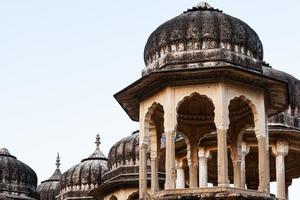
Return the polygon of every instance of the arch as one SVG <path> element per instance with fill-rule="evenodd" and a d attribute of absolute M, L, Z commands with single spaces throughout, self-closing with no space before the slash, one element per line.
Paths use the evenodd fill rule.
<path fill-rule="evenodd" d="M 151 170 L 151 187 L 152 193 L 157 192 L 159 189 L 159 177 L 158 179 L 159 173 L 159 159 L 160 161 L 161 138 L 164 132 L 164 110 L 162 105 L 156 102 L 154 102 L 148 109 L 148 110 L 145 116 L 144 123 L 144 137 L 143 139 L 145 143 L 149 144 L 148 146 L 150 150 L 150 154 Z"/>
<path fill-rule="evenodd" d="M 176 117 L 177 121 L 176 126 L 176 130 L 186 136 L 186 141 L 190 141 L 188 145 L 191 145 L 191 141 L 192 143 L 196 143 L 198 144 L 200 139 L 204 134 L 200 136 L 197 138 L 193 137 L 192 139 L 190 135 L 188 135 L 187 131 L 182 130 L 183 128 L 179 125 L 183 126 L 186 122 L 193 123 L 186 126 L 189 127 L 195 126 L 195 122 L 200 122 L 202 127 L 205 123 L 209 124 L 207 123 L 213 124 L 213 128 L 211 129 L 215 130 L 214 117 L 215 119 L 215 106 L 212 100 L 212 99 L 205 95 L 202 95 L 196 92 L 195 92 L 185 97 L 177 104 L 176 111 Z M 209 130 L 205 132 L 212 132 L 212 130 Z"/>
<path fill-rule="evenodd" d="M 196 92 L 192 92 L 189 96 L 185 96 L 177 105 L 176 110 L 176 121 L 177 119 L 176 130 L 179 132 L 181 132 L 187 142 L 187 157 L 189 168 L 188 175 L 189 173 L 189 186 L 193 188 L 198 187 L 198 153 L 199 139 L 205 134 L 215 129 L 215 125 L 214 121 L 215 115 L 215 106 L 211 98 L 205 95 L 202 95 Z"/>
<path fill-rule="evenodd" d="M 201 98 L 206 98 L 213 106 L 213 110 L 215 110 L 215 106 L 212 99 L 210 98 L 206 95 L 202 95 L 197 92 L 194 92 L 192 93 L 188 96 L 186 96 L 180 101 L 179 102 L 177 105 L 176 110 L 176 114 L 178 115 L 179 108 L 180 108 L 182 104 L 188 100 L 194 98 L 192 97 Z"/>
<path fill-rule="evenodd" d="M 139 198 L 139 191 L 137 191 L 132 193 L 128 196 L 127 200 L 138 200 Z"/>
<path fill-rule="evenodd" d="M 212 131 L 208 133 L 203 135 L 198 141 L 199 142 L 197 142 L 199 147 L 205 147 L 205 144 L 202 144 L 202 143 L 204 140 L 209 138 L 210 137 L 215 137 L 216 139 L 217 135 L 217 132 L 216 131 Z"/>
<path fill-rule="evenodd" d="M 145 116 L 145 127 L 149 128 L 152 124 L 151 123 L 152 119 L 153 121 L 152 117 L 156 110 L 157 111 L 162 111 L 163 115 L 164 113 L 163 107 L 160 103 L 154 102 L 148 109 L 148 110 Z"/>
<path fill-rule="evenodd" d="M 261 120 L 258 112 L 257 107 L 250 99 L 243 95 L 239 96 L 231 99 L 228 106 L 230 123 L 229 128 L 231 143 L 231 156 L 233 168 L 232 171 L 233 176 L 233 180 L 235 187 L 241 188 L 245 188 L 246 175 L 245 174 L 245 166 L 246 164 L 245 159 L 242 155 L 242 145 L 244 138 L 245 133 L 247 129 L 254 126 L 254 131 L 255 137 L 258 141 L 261 136 L 259 129 L 260 131 Z M 261 178 L 258 178 L 255 182 L 259 182 Z M 251 189 L 257 189 L 256 187 Z M 254 158 L 251 159 L 253 162 Z M 261 153 L 261 155 L 266 153 Z M 259 161 L 254 163 L 261 162 Z M 260 175 L 256 176 L 259 177 Z"/>
<path fill-rule="evenodd" d="M 164 131 L 164 110 L 162 105 L 156 102 L 154 102 L 148 109 L 148 110 L 145 116 L 144 123 L 144 129 L 145 137 L 142 139 L 147 140 L 143 142 L 149 142 L 147 141 L 151 139 L 151 137 L 159 136 L 158 135 L 163 133 Z M 149 130 L 154 127 L 155 127 L 156 131 L 156 135 L 153 135 L 154 131 L 150 136 L 150 132 Z"/>
<path fill-rule="evenodd" d="M 252 113 L 247 113 L 253 116 L 250 117 L 253 117 L 253 124 L 255 129 L 257 129 L 259 126 L 259 115 L 256 106 L 250 99 L 243 95 L 240 96 L 237 96 L 232 98 L 229 102 L 228 107 L 228 111 L 230 122 L 231 124 L 231 114 L 230 107 L 234 101 L 240 100 L 244 103 L 250 108 L 251 112 Z M 245 130 L 251 126 L 251 122 L 250 124 L 249 122 L 244 124 L 244 127 L 241 127 L 241 129 L 238 134 L 239 135 Z M 255 131 L 256 137 L 257 138 L 261 137 L 260 136 L 257 131 Z M 239 141 L 242 139 L 240 138 L 242 137 L 238 136 Z"/>

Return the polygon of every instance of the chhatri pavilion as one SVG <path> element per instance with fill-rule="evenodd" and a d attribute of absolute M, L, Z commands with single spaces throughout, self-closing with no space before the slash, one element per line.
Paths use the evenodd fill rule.
<path fill-rule="evenodd" d="M 31 168 L 20 161 L 5 148 L 0 149 L 0 199 L 11 200 L 176 200 L 289 200 L 289 188 L 293 180 L 300 177 L 300 81 L 287 73 L 276 70 L 264 61 L 263 45 L 256 32 L 247 24 L 241 20 L 231 16 L 205 2 L 202 2 L 159 26 L 149 37 L 144 50 L 145 67 L 142 71 L 142 77 L 113 96 L 133 121 L 139 122 L 139 130 L 135 131 L 111 146 L 108 156 L 102 154 L 100 136 L 96 136 L 96 149 L 88 156 L 64 172 L 60 171 L 60 157 L 57 158 L 55 170 L 52 176 L 37 187 L 37 176 Z M 270 182 L 275 182 L 277 189 L 275 194 L 270 194 Z"/>

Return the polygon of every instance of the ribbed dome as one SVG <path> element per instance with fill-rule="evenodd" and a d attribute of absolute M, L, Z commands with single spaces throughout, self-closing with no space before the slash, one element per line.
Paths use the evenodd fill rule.
<path fill-rule="evenodd" d="M 48 179 L 42 182 L 41 181 L 41 185 L 39 185 L 37 190 L 40 196 L 40 200 L 55 200 L 55 197 L 59 194 L 60 186 L 60 178 L 62 175 L 62 174 L 59 168 L 60 164 L 60 160 L 59 155 L 57 156 L 56 165 L 57 167 L 55 171 L 52 176 Z"/>
<path fill-rule="evenodd" d="M 37 176 L 35 172 L 28 166 L 20 161 L 14 156 L 10 154 L 6 148 L 1 148 L 0 151 L 0 193 L 8 198 L 25 199 L 38 199 L 38 195 L 36 191 L 37 181 Z"/>
<path fill-rule="evenodd" d="M 115 169 L 116 168 L 120 166 L 129 165 L 138 165 L 139 157 L 139 136 L 138 131 L 136 131 L 131 135 L 122 139 L 114 145 L 111 148 L 109 152 L 108 159 L 108 166 L 109 170 Z"/>
<path fill-rule="evenodd" d="M 202 2 L 178 16 L 166 22 L 157 28 L 150 36 L 145 47 L 144 54 L 144 59 L 147 67 L 144 71 L 145 74 L 155 71 L 162 71 L 167 65 L 186 64 L 210 61 L 218 61 L 223 60 L 232 63 L 242 65 L 254 65 L 263 60 L 263 46 L 258 36 L 254 30 L 243 21 L 223 13 L 221 10 L 213 8 L 208 4 Z"/>
<path fill-rule="evenodd" d="M 86 196 L 89 190 L 94 188 L 100 186 L 102 180 L 102 176 L 107 170 L 107 159 L 104 155 L 99 148 L 100 142 L 100 138 L 98 134 L 96 138 L 96 142 L 97 147 L 93 154 L 87 158 L 82 160 L 81 163 L 74 166 L 68 170 L 62 175 L 60 183 L 61 183 L 61 190 L 60 195 L 65 193 L 69 193 L 68 196 L 79 197 Z"/>

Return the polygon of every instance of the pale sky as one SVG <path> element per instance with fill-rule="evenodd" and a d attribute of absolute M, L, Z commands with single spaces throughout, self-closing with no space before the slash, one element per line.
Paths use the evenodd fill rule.
<path fill-rule="evenodd" d="M 106 155 L 113 144 L 122 138 L 129 135 L 138 127 L 137 123 L 132 122 L 113 97 L 114 94 L 139 78 L 144 65 L 143 58 L 143 52 L 146 41 L 151 32 L 163 22 L 181 13 L 196 4 L 197 0 L 132 0 L 122 1 L 76 0 L 53 0 L 49 1 L 31 0 L 1 0 L 0 5 L 0 142 L 0 147 L 7 147 L 11 153 L 34 169 L 38 176 L 39 182 L 49 178 L 55 168 L 55 159 L 58 151 L 61 155 L 61 168 L 63 172 L 93 152 L 96 133 L 101 133 L 101 149 Z M 246 1 L 228 0 L 208 0 L 211 5 L 222 10 L 226 13 L 241 19 L 250 25 L 258 34 L 264 45 L 265 60 L 275 68 L 288 72 L 300 79 L 299 53 L 300 49 L 299 25 L 300 15 L 300 1 L 294 0 L 285 1 L 257 0 Z M 300 181 L 296 180 L 290 188 L 290 200 L 297 200 L 299 195 Z"/>

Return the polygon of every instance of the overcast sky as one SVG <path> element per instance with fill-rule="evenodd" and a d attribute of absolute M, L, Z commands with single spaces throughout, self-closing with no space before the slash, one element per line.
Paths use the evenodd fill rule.
<path fill-rule="evenodd" d="M 1 0 L 0 6 L 0 147 L 7 147 L 13 155 L 33 168 L 38 175 L 39 182 L 49 177 L 55 169 L 55 160 L 57 151 L 61 154 L 62 171 L 66 170 L 93 152 L 96 133 L 101 133 L 101 148 L 106 155 L 113 144 L 138 128 L 137 123 L 132 122 L 113 97 L 115 93 L 140 77 L 143 66 L 143 51 L 147 38 L 154 29 L 165 21 L 181 13 L 196 4 L 197 0 L 132 0 L 122 1 L 76 0 L 53 0 L 49 1 L 31 0 Z M 245 21 L 257 32 L 264 45 L 265 60 L 275 68 L 288 72 L 300 79 L 299 53 L 300 49 L 299 25 L 300 15 L 300 1 L 294 0 L 285 1 L 257 0 L 246 1 L 226 0 L 209 0 L 211 5 Z M 300 180 L 293 182 L 290 196 L 292 200 L 297 200 L 296 196 L 300 194 Z"/>

